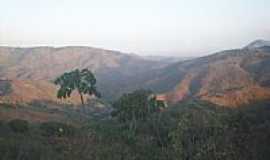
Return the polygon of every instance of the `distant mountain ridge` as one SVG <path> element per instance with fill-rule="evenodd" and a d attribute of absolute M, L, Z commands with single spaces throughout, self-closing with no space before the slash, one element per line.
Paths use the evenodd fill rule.
<path fill-rule="evenodd" d="M 47 97 L 47 100 L 54 99 L 49 97 L 55 97 L 56 87 L 50 82 L 57 76 L 67 71 L 77 68 L 88 68 L 96 74 L 98 81 L 98 88 L 103 94 L 103 98 L 113 100 L 126 92 L 130 92 L 137 89 L 143 88 L 152 90 L 159 94 L 159 98 L 171 103 L 176 103 L 187 98 L 194 98 L 204 100 L 215 104 L 232 107 L 235 107 L 261 100 L 270 100 L 270 46 L 268 41 L 261 40 L 257 40 L 242 48 L 222 51 L 208 56 L 169 63 L 162 61 L 148 60 L 140 56 L 125 54 L 118 52 L 87 47 L 71 47 L 53 48 L 49 47 L 29 48 L 10 48 L 0 47 L 0 77 L 12 80 L 12 84 L 14 91 L 7 95 L 0 97 L 0 101 L 4 99 L 30 101 L 39 97 Z M 17 90 L 32 90 L 28 93 L 23 93 Z M 41 92 L 46 92 L 47 96 Z"/>
<path fill-rule="evenodd" d="M 221 105 L 234 107 L 253 102 L 263 100 L 270 100 L 270 46 L 266 43 L 258 45 L 258 41 L 255 42 L 242 49 L 236 49 L 224 51 L 204 57 L 178 63 L 169 66 L 155 73 L 157 75 L 151 75 L 152 78 L 146 79 L 139 83 L 145 84 L 151 88 L 155 89 L 161 93 L 160 98 L 172 103 L 177 102 L 189 97 L 197 98 Z M 161 77 L 163 74 L 165 79 L 159 78 L 155 79 L 152 77 Z M 164 86 L 163 88 L 157 90 L 157 86 Z M 171 84 L 166 84 L 167 81 Z"/>
<path fill-rule="evenodd" d="M 127 80 L 130 76 L 138 74 L 142 72 L 146 72 L 149 70 L 162 67 L 169 64 L 167 62 L 146 60 L 143 58 L 134 54 L 127 54 L 116 51 L 100 49 L 99 48 L 72 46 L 66 47 L 38 47 L 24 48 L 4 47 L 0 47 L 0 79 L 12 80 L 13 87 L 15 88 L 13 94 L 17 94 L 10 97 L 16 97 L 16 100 L 22 99 L 29 101 L 32 99 L 24 97 L 38 97 L 37 93 L 30 93 L 35 91 L 30 89 L 32 91 L 26 94 L 30 95 L 32 94 L 37 96 L 28 96 L 24 95 L 20 92 L 16 92 L 16 87 L 21 89 L 29 87 L 31 80 L 33 85 L 32 88 L 39 88 L 37 81 L 42 83 L 45 88 L 50 88 L 53 92 L 49 97 L 55 96 L 55 92 L 52 88 L 56 89 L 54 85 L 49 81 L 53 81 L 58 76 L 65 72 L 77 69 L 88 68 L 96 74 L 98 81 L 98 87 L 104 97 L 107 98 L 115 94 L 112 88 L 116 88 Z M 39 94 L 42 99 L 47 99 L 43 94 Z M 27 83 L 19 83 L 23 81 Z"/>
<path fill-rule="evenodd" d="M 260 40 L 256 40 L 252 42 L 243 48 L 250 49 L 254 49 L 264 47 L 269 47 L 270 45 L 270 41 L 265 41 L 267 40 L 258 39 Z"/>
<path fill-rule="evenodd" d="M 120 68 L 123 74 L 129 74 L 129 69 L 134 69 L 134 72 L 140 72 L 146 68 L 150 68 L 155 67 L 159 65 L 157 62 L 147 61 L 140 57 L 134 55 L 124 54 L 120 52 L 95 48 L 87 47 L 62 47 L 58 48 L 48 47 L 20 48 L 0 47 L 0 53 L 1 61 L 0 66 L 2 69 L 0 73 L 4 77 L 20 79 L 40 79 L 44 80 L 49 79 L 53 79 L 60 74 L 67 71 L 77 68 L 90 68 L 94 72 L 100 73 L 106 72 L 106 69 L 117 69 L 117 72 Z M 141 64 L 137 65 L 134 64 Z"/>
<path fill-rule="evenodd" d="M 160 93 L 159 98 L 168 102 L 169 103 L 176 103 L 187 98 L 194 98 L 203 100 L 220 105 L 234 107 L 262 100 L 270 100 L 270 46 L 264 45 L 262 47 L 252 48 L 247 48 L 227 50 L 219 52 L 203 57 L 179 62 L 172 64 L 160 69 L 155 69 L 150 72 L 140 75 L 140 78 L 135 80 L 131 79 L 131 84 L 124 87 L 127 91 L 137 88 L 148 88 Z"/>

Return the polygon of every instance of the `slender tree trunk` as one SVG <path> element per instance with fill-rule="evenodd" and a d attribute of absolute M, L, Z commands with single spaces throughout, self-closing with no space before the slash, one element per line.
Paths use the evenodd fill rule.
<path fill-rule="evenodd" d="M 80 119 L 81 123 L 83 120 L 83 119 L 85 112 L 85 106 L 84 99 L 82 93 L 79 92 L 80 98 L 81 99 L 82 109 L 80 109 L 81 114 Z"/>
<path fill-rule="evenodd" d="M 79 92 L 80 96 L 82 105 L 84 107 L 85 104 L 84 103 L 83 95 L 80 93 Z"/>

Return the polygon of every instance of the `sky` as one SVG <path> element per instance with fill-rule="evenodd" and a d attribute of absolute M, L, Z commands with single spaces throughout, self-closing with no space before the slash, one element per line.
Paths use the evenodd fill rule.
<path fill-rule="evenodd" d="M 204 55 L 225 49 L 237 48 L 242 47 L 253 40 L 260 39 L 270 40 L 270 0 L 5 0 L 1 0 L 0 11 L 0 46 L 18 46 L 22 47 L 33 46 L 89 46 L 145 55 L 182 56 L 199 56 Z"/>

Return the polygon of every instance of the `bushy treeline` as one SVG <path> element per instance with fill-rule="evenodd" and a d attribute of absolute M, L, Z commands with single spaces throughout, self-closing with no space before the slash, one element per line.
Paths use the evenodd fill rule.
<path fill-rule="evenodd" d="M 265 160 L 270 158 L 270 148 L 268 147 L 270 144 L 270 113 L 269 102 L 264 103 L 259 103 L 241 108 L 237 109 L 229 109 L 214 107 L 210 107 L 206 105 L 195 103 L 190 107 L 182 109 L 179 113 L 180 117 L 177 123 L 177 127 L 172 133 L 172 143 L 176 152 L 178 159 L 203 160 L 213 159 L 228 160 L 245 160 L 249 159 L 256 160 Z"/>
<path fill-rule="evenodd" d="M 142 90 L 129 94 L 125 95 L 113 104 L 114 110 L 110 119 L 100 120 L 91 120 L 83 126 L 73 126 L 57 122 L 50 122 L 35 124 L 20 120 L 16 120 L 0 123 L 0 159 L 5 160 L 74 160 L 248 160 L 266 160 L 270 159 L 270 113 L 269 102 L 259 103 L 237 109 L 230 109 L 212 105 L 207 103 L 195 100 L 188 100 L 179 104 L 165 108 L 165 105 L 158 101 L 151 92 Z"/>

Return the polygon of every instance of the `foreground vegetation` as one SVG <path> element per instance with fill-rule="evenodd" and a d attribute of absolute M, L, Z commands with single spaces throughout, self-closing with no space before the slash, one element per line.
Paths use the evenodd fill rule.
<path fill-rule="evenodd" d="M 161 104 L 155 103 L 155 99 L 144 98 L 152 92 L 144 91 L 140 91 L 132 94 L 125 95 L 114 103 L 114 112 L 105 119 L 99 118 L 85 120 L 84 125 L 78 125 L 68 124 L 64 122 L 45 122 L 35 123 L 22 120 L 0 121 L 0 160 L 7 160 L 80 160 L 178 160 L 209 160 L 213 159 L 218 160 L 266 160 L 270 159 L 270 113 L 269 102 L 259 103 L 237 109 L 231 109 L 219 107 L 196 100 L 188 100 L 179 104 L 165 108 Z"/>

